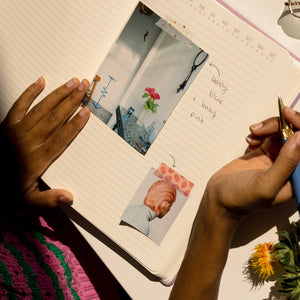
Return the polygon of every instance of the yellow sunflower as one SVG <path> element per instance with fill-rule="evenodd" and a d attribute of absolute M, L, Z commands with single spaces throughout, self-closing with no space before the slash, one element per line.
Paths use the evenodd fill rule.
<path fill-rule="evenodd" d="M 261 243 L 256 246 L 250 258 L 251 267 L 253 267 L 254 271 L 259 274 L 259 278 L 263 280 L 267 280 L 270 276 L 274 275 L 274 269 L 272 263 L 276 262 L 277 260 L 276 261 L 275 251 L 273 246 L 275 242 L 271 242 L 267 243 L 265 241 L 265 243 Z"/>

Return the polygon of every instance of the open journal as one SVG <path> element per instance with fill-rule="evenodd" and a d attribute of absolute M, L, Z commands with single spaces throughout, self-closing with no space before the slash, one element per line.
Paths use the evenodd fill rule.
<path fill-rule="evenodd" d="M 91 119 L 78 137 L 61 157 L 48 170 L 42 177 L 50 187 L 70 189 L 74 196 L 73 208 L 140 264 L 139 265 L 166 283 L 172 282 L 179 268 L 185 251 L 193 221 L 208 179 L 219 168 L 242 152 L 246 146 L 244 140 L 250 124 L 277 113 L 277 95 L 281 95 L 287 105 L 291 105 L 298 95 L 300 78 L 300 64 L 283 48 L 234 15 L 220 4 L 211 0 L 146 0 L 142 3 L 136 0 L 94 1 L 21 1 L 14 0 L 1 2 L 0 18 L 1 70 L 0 74 L 1 120 L 23 89 L 42 74 L 47 80 L 47 89 L 43 95 L 74 76 L 89 78 L 91 85 L 82 103 L 92 110 Z"/>

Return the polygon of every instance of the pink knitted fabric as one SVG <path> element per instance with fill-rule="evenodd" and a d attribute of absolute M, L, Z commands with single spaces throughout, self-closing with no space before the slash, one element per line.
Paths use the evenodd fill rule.
<path fill-rule="evenodd" d="M 15 226 L 0 226 L 0 299 L 81 299 L 85 300 L 101 299 L 97 290 L 83 267 L 71 249 L 75 249 L 76 253 L 81 250 L 85 252 L 79 255 L 82 257 L 88 251 L 92 251 L 85 242 L 82 237 L 78 238 L 79 233 L 70 222 L 66 226 L 65 222 L 60 221 L 58 227 L 62 231 L 57 235 L 54 229 L 40 216 L 38 229 L 30 230 Z M 111 275 L 102 263 L 95 263 L 94 266 L 98 269 L 93 272 L 99 272 L 99 283 L 105 286 L 109 290 L 102 299 L 119 299 L 114 282 Z M 56 238 L 66 234 L 65 240 L 59 240 Z M 98 257 L 95 255 L 90 255 L 92 260 Z"/>

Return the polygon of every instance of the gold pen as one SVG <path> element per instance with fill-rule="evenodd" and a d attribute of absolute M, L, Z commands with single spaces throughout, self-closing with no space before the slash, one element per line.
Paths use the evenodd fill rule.
<path fill-rule="evenodd" d="M 294 133 L 294 132 L 290 126 L 289 126 L 285 120 L 283 115 L 282 110 L 284 107 L 284 105 L 281 97 L 279 94 L 278 98 L 279 112 L 280 124 L 280 128 L 282 136 L 283 141 L 286 142 Z"/>

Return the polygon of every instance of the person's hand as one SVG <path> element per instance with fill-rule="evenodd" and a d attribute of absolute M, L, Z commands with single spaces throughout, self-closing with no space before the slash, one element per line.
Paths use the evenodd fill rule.
<path fill-rule="evenodd" d="M 212 177 L 207 186 L 206 194 L 216 209 L 224 210 L 230 216 L 239 219 L 252 212 L 279 204 L 290 199 L 293 195 L 293 190 L 289 178 L 296 167 L 300 159 L 300 132 L 296 132 L 282 147 L 279 124 L 278 118 L 271 118 L 263 122 L 254 125 L 250 127 L 251 133 L 247 138 L 249 145 L 249 151 L 243 156 L 233 161 L 224 167 Z M 295 129 L 300 129 L 300 114 L 286 107 L 284 109 L 284 115 L 287 121 L 293 125 Z"/>
<path fill-rule="evenodd" d="M 208 300 L 217 299 L 220 280 L 227 258 L 232 238 L 243 217 L 249 214 L 281 203 L 288 200 L 293 196 L 293 192 L 289 177 L 297 166 L 300 159 L 300 131 L 295 133 L 283 146 L 280 135 L 278 118 L 272 118 L 250 127 L 251 133 L 247 138 L 249 149 L 245 155 L 231 162 L 215 173 L 208 183 L 195 219 L 186 253 L 171 294 L 170 299 L 197 299 Z M 287 121 L 293 124 L 294 128 L 300 129 L 300 115 L 285 107 L 284 114 Z"/>
<path fill-rule="evenodd" d="M 72 194 L 66 190 L 56 189 L 49 189 L 41 192 L 38 186 L 38 181 L 40 177 L 54 160 L 62 153 L 80 131 L 89 119 L 90 111 L 86 106 L 71 119 L 69 119 L 80 105 L 81 101 L 89 86 L 88 80 L 80 81 L 75 77 L 48 95 L 30 110 L 29 107 L 45 87 L 45 81 L 42 76 L 33 84 L 28 87 L 14 104 L 1 125 L 0 135 L 1 145 L 1 155 L 3 162 L 1 165 L 2 177 L 1 176 L 2 205 L 8 204 L 17 209 L 24 203 L 35 206 L 53 207 L 62 205 L 67 203 L 71 204 L 73 199 Z"/>

